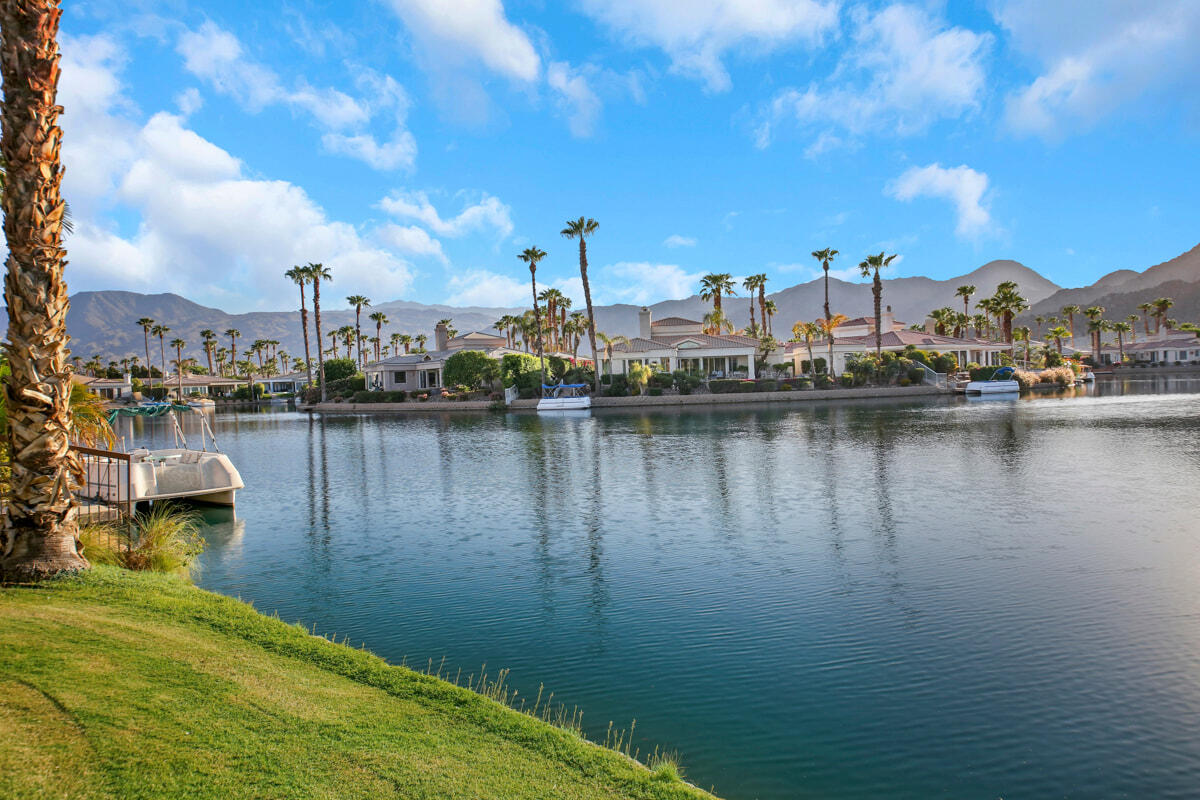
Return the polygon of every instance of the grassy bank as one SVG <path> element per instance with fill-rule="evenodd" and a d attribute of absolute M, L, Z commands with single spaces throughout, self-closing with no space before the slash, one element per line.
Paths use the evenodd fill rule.
<path fill-rule="evenodd" d="M 303 629 L 257 613 L 248 605 L 190 587 L 175 577 L 98 567 L 90 573 L 35 588 L 0 588 L 0 798 L 547 798 L 698 798 L 710 796 L 676 779 L 669 767 L 652 772 L 626 757 L 451 684 L 387 663 L 372 654 L 309 635 Z"/>

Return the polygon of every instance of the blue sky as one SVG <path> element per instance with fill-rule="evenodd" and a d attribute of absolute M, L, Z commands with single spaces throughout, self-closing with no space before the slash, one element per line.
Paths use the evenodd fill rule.
<path fill-rule="evenodd" d="M 76 218 L 68 276 L 72 289 L 171 291 L 232 311 L 292 308 L 296 291 L 280 277 L 291 264 L 321 260 L 335 272 L 335 297 L 362 291 L 373 299 L 507 306 L 525 301 L 528 273 L 515 254 L 532 243 L 549 252 L 538 279 L 579 297 L 576 249 L 557 234 L 566 218 L 588 215 L 602 223 L 589 251 L 597 302 L 648 302 L 689 295 L 704 272 L 767 273 L 776 290 L 816 276 L 811 250 L 835 246 L 846 269 L 871 252 L 900 253 L 893 274 L 951 277 L 995 258 L 1016 258 L 1063 285 L 1087 284 L 1114 268 L 1146 268 L 1200 242 L 1199 156 L 1200 3 L 1190 0 L 1072 2 L 1033 0 L 890 4 L 805 0 L 364 0 L 354 3 L 68 0 L 62 26 L 65 188 Z"/>

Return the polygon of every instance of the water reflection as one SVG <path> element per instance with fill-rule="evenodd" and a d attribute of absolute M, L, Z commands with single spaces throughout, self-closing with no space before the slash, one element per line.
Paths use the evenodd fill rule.
<path fill-rule="evenodd" d="M 691 411 L 671 410 L 547 417 L 529 414 L 310 417 L 290 412 L 217 417 L 218 434 L 248 483 L 239 497 L 236 532 L 209 534 L 202 584 L 359 642 L 398 662 L 441 661 L 469 673 L 483 662 L 509 667 L 522 694 L 544 683 L 561 699 L 586 709 L 589 730 L 638 718 L 639 744 L 662 743 L 679 750 L 693 780 L 731 798 L 993 796 L 1187 796 L 1200 778 L 1200 692 L 1196 525 L 1200 479 L 1200 381 L 1098 382 L 1066 398 L 1040 396 L 1008 402 L 854 403 Z"/>

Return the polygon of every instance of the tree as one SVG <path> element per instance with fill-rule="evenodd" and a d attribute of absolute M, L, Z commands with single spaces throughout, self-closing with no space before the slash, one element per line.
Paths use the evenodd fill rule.
<path fill-rule="evenodd" d="M 213 351 L 216 341 L 216 336 L 214 331 L 210 329 L 202 329 L 200 333 L 208 364 L 208 370 L 211 375 L 213 372 Z"/>
<path fill-rule="evenodd" d="M 1072 348 L 1076 348 L 1075 335 L 1075 316 L 1082 313 L 1081 308 L 1077 305 L 1067 305 L 1062 308 L 1060 312 L 1067 320 L 1070 333 L 1071 343 Z"/>
<path fill-rule="evenodd" d="M 1011 281 L 1007 281 L 1000 284 L 990 302 L 992 312 L 996 314 L 1000 321 L 1002 339 L 1010 344 L 1010 352 L 1015 361 L 1015 344 L 1012 331 L 1013 320 L 1016 315 L 1029 308 L 1029 302 L 1017 293 L 1017 284 Z"/>
<path fill-rule="evenodd" d="M 461 350 L 446 358 L 443 369 L 443 382 L 445 386 L 466 386 L 471 389 L 479 389 L 491 378 L 496 371 L 497 363 L 481 351 Z"/>
<path fill-rule="evenodd" d="M 830 248 L 811 252 L 811 254 L 820 264 L 824 273 L 824 305 L 825 319 L 831 319 L 829 299 L 829 272 L 832 261 L 838 255 L 838 251 Z"/>
<path fill-rule="evenodd" d="M 732 333 L 734 329 L 734 324 L 728 319 L 720 308 L 714 308 L 712 311 L 705 314 L 703 320 L 703 330 L 706 334 L 713 335 L 718 335 L 722 333 Z"/>
<path fill-rule="evenodd" d="M 777 306 L 773 300 L 766 300 L 762 309 L 766 319 L 766 331 L 767 335 L 773 335 L 773 318 L 778 310 Z"/>
<path fill-rule="evenodd" d="M 236 341 L 241 336 L 241 332 L 235 328 L 224 330 L 224 335 L 230 337 L 231 344 L 229 352 L 231 360 L 236 360 L 237 348 Z M 233 377 L 236 377 L 236 365 L 231 363 L 234 373 Z"/>
<path fill-rule="evenodd" d="M 62 246 L 65 205 L 60 193 L 62 170 L 60 159 L 61 130 L 56 123 L 61 109 L 56 99 L 60 57 L 57 36 L 60 15 L 59 0 L 6 0 L 0 4 L 0 72 L 4 89 L 0 118 L 0 145 L 7 169 L 2 201 L 8 258 L 4 294 L 9 314 L 6 351 L 11 372 L 2 383 L 8 421 L 5 439 L 11 464 L 10 491 L 4 509 L 4 525 L 0 533 L 0 579 L 11 581 L 39 580 L 61 572 L 85 569 L 90 566 L 77 549 L 73 490 L 78 484 L 78 463 L 69 448 L 72 420 L 70 401 L 72 387 L 66 321 L 69 301 L 64 280 L 65 252 Z"/>
<path fill-rule="evenodd" d="M 1102 323 L 1102 317 L 1106 309 L 1101 306 L 1090 306 L 1083 313 L 1089 320 L 1089 331 L 1091 338 L 1092 353 L 1094 362 L 1098 361 L 1098 353 L 1100 345 L 1101 336 L 1104 326 Z M 1072 335 L 1072 345 L 1074 348 L 1074 338 Z"/>
<path fill-rule="evenodd" d="M 735 296 L 736 294 L 731 274 L 727 273 L 711 273 L 701 278 L 701 289 L 700 296 L 702 300 L 711 300 L 715 311 L 722 311 L 722 295 Z"/>
<path fill-rule="evenodd" d="M 1062 356 L 1062 339 L 1070 337 L 1070 331 L 1062 325 L 1058 325 L 1047 331 L 1047 336 L 1055 341 L 1059 356 Z"/>
<path fill-rule="evenodd" d="M 792 330 L 795 341 L 803 341 L 808 352 L 809 374 L 815 376 L 815 361 L 812 348 L 812 342 L 821 332 L 821 326 L 813 322 L 796 322 L 793 327 Z"/>
<path fill-rule="evenodd" d="M 418 352 L 425 352 L 425 347 L 428 337 L 426 334 L 422 333 L 413 338 L 418 347 Z M 406 346 L 406 353 L 407 351 L 407 344 Z"/>
<path fill-rule="evenodd" d="M 835 375 L 833 355 L 833 350 L 835 334 L 836 329 L 849 318 L 845 315 L 840 313 L 830 317 L 818 320 L 821 331 L 827 337 L 828 345 L 828 357 L 827 370 L 831 377 Z"/>
<path fill-rule="evenodd" d="M 1134 333 L 1133 323 L 1126 321 L 1117 321 L 1112 324 L 1111 329 L 1116 332 L 1119 351 L 1119 361 L 1124 363 L 1124 335 L 1130 333 Z M 1138 319 L 1135 314 L 1134 319 Z"/>
<path fill-rule="evenodd" d="M 581 217 L 577 220 L 568 221 L 566 227 L 560 232 L 565 238 L 579 238 L 579 258 L 581 278 L 584 294 L 587 318 L 587 328 L 594 366 L 598 360 L 598 354 L 596 342 L 595 319 L 594 310 L 590 290 L 586 244 L 586 236 L 593 235 L 598 228 L 598 222 L 590 218 Z M 594 369 L 594 388 L 598 395 L 600 391 L 600 369 Z"/>
<path fill-rule="evenodd" d="M 1164 297 L 1153 300 L 1153 315 L 1156 321 L 1155 330 L 1156 336 L 1160 331 L 1164 320 L 1168 311 L 1174 304 L 1172 299 Z"/>
<path fill-rule="evenodd" d="M 1154 308 L 1154 303 L 1150 301 L 1137 304 L 1137 308 L 1142 312 L 1145 334 L 1148 338 L 1150 335 L 1149 321 L 1151 313 Z"/>
<path fill-rule="evenodd" d="M 1046 321 L 1044 316 L 1039 315 L 1034 317 L 1034 320 L 1036 324 L 1036 329 L 1035 338 L 1041 339 L 1041 327 L 1044 323 Z"/>
<path fill-rule="evenodd" d="M 628 344 L 628 338 L 622 335 L 609 336 L 602 332 L 597 332 L 597 336 L 604 344 L 607 365 L 606 370 L 607 374 L 611 374 L 611 364 L 614 346 L 620 344 Z"/>
<path fill-rule="evenodd" d="M 548 254 L 535 246 L 531 246 L 518 255 L 518 258 L 529 266 L 531 276 L 533 307 L 536 335 L 536 342 L 539 359 L 541 380 L 543 385 L 545 384 L 545 368 L 544 349 L 541 332 L 541 326 L 540 311 L 536 286 L 536 272 L 537 264 Z"/>
<path fill-rule="evenodd" d="M 369 319 L 376 323 L 376 337 L 374 341 L 375 353 L 375 357 L 376 361 L 380 360 L 380 347 L 382 339 L 382 327 L 390 322 L 384 312 L 380 311 L 375 311 L 369 315 Z"/>
<path fill-rule="evenodd" d="M 1136 314 L 1131 314 L 1126 317 L 1126 322 L 1128 322 L 1130 326 L 1130 340 L 1132 343 L 1136 343 L 1136 324 L 1140 321 L 1140 317 Z"/>
<path fill-rule="evenodd" d="M 361 368 L 363 364 L 363 358 L 361 340 L 361 326 L 360 321 L 362 308 L 371 306 L 371 301 L 365 296 L 356 294 L 347 297 L 346 299 L 349 304 L 354 307 L 356 318 L 354 329 L 355 333 L 355 337 L 354 341 L 358 343 L 357 362 Z"/>
<path fill-rule="evenodd" d="M 147 369 L 150 366 L 149 339 L 150 334 L 155 324 L 155 319 L 144 317 L 137 320 L 136 324 L 142 328 L 144 332 L 144 340 Z M 152 380 L 149 382 L 152 384 Z"/>
<path fill-rule="evenodd" d="M 299 286 L 301 305 L 301 322 L 304 347 L 304 358 L 307 377 L 307 384 L 311 385 L 312 379 L 310 360 L 310 351 L 308 333 L 308 317 L 305 298 L 305 286 L 313 280 L 310 267 L 301 265 L 296 265 L 285 272 L 285 276 L 292 280 Z"/>
<path fill-rule="evenodd" d="M 176 350 L 177 357 L 175 361 L 177 370 L 177 379 L 178 393 L 181 400 L 183 397 L 183 364 L 182 349 L 186 346 L 186 342 L 179 338 L 174 338 L 170 344 L 171 347 Z"/>
<path fill-rule="evenodd" d="M 748 293 L 749 303 L 749 317 L 750 321 L 748 330 L 756 330 L 755 315 L 755 305 L 758 300 L 756 294 L 760 287 L 765 283 L 767 279 L 765 274 L 756 274 L 745 277 L 742 284 Z M 765 327 L 765 314 L 763 323 Z"/>
<path fill-rule="evenodd" d="M 949 328 L 949 326 L 957 324 L 957 312 L 948 307 L 935 309 L 929 313 L 929 318 L 934 321 L 934 332 L 939 335 L 946 335 Z"/>
<path fill-rule="evenodd" d="M 976 286 L 972 285 L 963 285 L 956 288 L 955 295 L 962 298 L 964 311 L 966 315 L 970 316 L 969 301 L 976 291 Z"/>
<path fill-rule="evenodd" d="M 165 387 L 166 368 L 165 349 L 165 334 L 172 330 L 167 326 L 158 324 L 153 327 L 151 332 L 160 339 L 161 372 L 160 384 Z"/>
<path fill-rule="evenodd" d="M 322 348 L 322 334 L 320 308 L 320 285 L 322 280 L 332 281 L 331 272 L 320 263 L 310 262 L 306 267 L 313 284 L 314 327 L 318 349 L 318 377 L 320 385 L 320 401 L 325 402 L 327 398 L 326 382 L 324 376 L 323 364 L 324 356 Z"/>
<path fill-rule="evenodd" d="M 1032 334 L 1031 329 L 1027 326 L 1021 326 L 1013 330 L 1014 338 L 1025 342 L 1024 355 L 1024 365 L 1028 370 L 1029 362 L 1030 338 Z"/>
<path fill-rule="evenodd" d="M 881 354 L 881 306 L 882 284 L 880 274 L 880 270 L 889 266 L 897 254 L 887 256 L 883 251 L 876 255 L 869 255 L 859 266 L 860 272 L 863 277 L 873 277 L 872 289 L 874 308 L 875 330 L 875 337 L 877 356 Z"/>

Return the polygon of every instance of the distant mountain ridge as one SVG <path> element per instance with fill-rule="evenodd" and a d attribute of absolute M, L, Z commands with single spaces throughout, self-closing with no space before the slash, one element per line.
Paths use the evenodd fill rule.
<path fill-rule="evenodd" d="M 962 300 L 954 295 L 958 286 L 975 285 L 972 303 L 992 293 L 1000 282 L 1013 280 L 1033 307 L 1023 320 L 1031 320 L 1036 313 L 1049 316 L 1068 304 L 1107 306 L 1107 318 L 1118 319 L 1136 311 L 1136 303 L 1168 295 L 1177 301 L 1170 314 L 1182 320 L 1200 320 L 1200 244 L 1186 253 L 1141 272 L 1120 269 L 1104 276 L 1087 288 L 1064 289 L 1016 260 L 994 260 L 960 276 L 941 281 L 923 277 L 884 279 L 883 302 L 892 308 L 895 318 L 910 324 L 922 322 L 930 310 L 944 306 L 961 308 Z M 241 332 L 238 347 L 256 339 L 279 340 L 281 349 L 296 357 L 304 353 L 298 311 L 270 311 L 233 314 L 198 304 L 176 294 L 144 294 L 116 290 L 80 292 L 72 296 L 68 325 L 73 353 L 86 360 L 97 354 L 106 361 L 137 355 L 144 358 L 144 336 L 136 320 L 146 316 L 172 328 L 166 339 L 179 337 L 188 342 L 187 354 L 204 362 L 200 330 L 213 329 L 222 345 L 229 346 L 224 331 L 233 327 Z M 392 332 L 432 335 L 437 320 L 449 317 L 458 331 L 485 330 L 504 314 L 522 313 L 522 308 L 488 307 L 457 307 L 400 300 L 376 304 L 363 312 L 362 331 L 373 336 L 376 328 L 366 315 L 382 310 L 390 319 L 384 330 L 385 341 Z M 795 320 L 813 320 L 823 314 L 824 280 L 818 278 L 768 294 L 778 307 L 773 330 L 777 338 L 786 339 Z M 874 313 L 870 285 L 829 279 L 830 307 L 853 318 Z M 637 335 L 639 305 L 616 304 L 596 307 L 597 329 L 610 334 Z M 686 299 L 660 301 L 649 306 L 657 320 L 671 315 L 699 320 L 712 306 L 694 294 Z M 328 332 L 354 322 L 354 310 L 322 308 L 322 325 L 328 347 Z M 739 328 L 749 322 L 749 299 L 740 292 L 723 302 L 727 314 Z M 154 363 L 159 360 L 152 340 L 151 353 Z M 310 296 L 310 337 L 314 335 Z"/>

